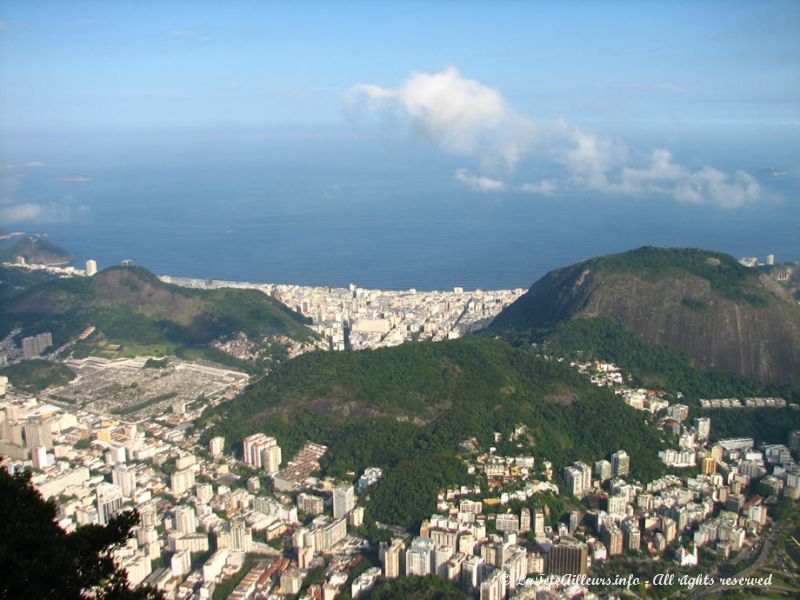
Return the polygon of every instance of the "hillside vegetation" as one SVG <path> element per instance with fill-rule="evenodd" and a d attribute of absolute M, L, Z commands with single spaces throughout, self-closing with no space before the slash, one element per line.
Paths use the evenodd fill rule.
<path fill-rule="evenodd" d="M 11 384 L 18 388 L 31 393 L 35 393 L 52 386 L 59 386 L 64 385 L 76 377 L 75 373 L 65 365 L 44 360 L 34 359 L 36 360 L 28 360 L 0 369 L 0 375 L 7 376 Z"/>
<path fill-rule="evenodd" d="M 435 489 L 463 478 L 467 471 L 458 456 L 460 442 L 475 436 L 484 448 L 493 445 L 513 453 L 529 452 L 540 459 L 548 459 L 561 466 L 575 459 L 596 460 L 624 447 L 636 459 L 631 462 L 634 475 L 648 480 L 662 470 L 656 454 L 661 445 L 658 433 L 646 425 L 641 414 L 626 406 L 609 391 L 592 386 L 586 378 L 562 363 L 548 361 L 498 340 L 469 339 L 444 342 L 408 343 L 394 348 L 344 353 L 312 353 L 296 358 L 247 389 L 239 398 L 205 415 L 216 424 L 204 435 L 224 435 L 229 444 L 259 430 L 276 436 L 289 456 L 309 438 L 331 447 L 323 465 L 324 472 L 343 476 L 371 466 L 392 467 L 390 473 L 375 487 L 369 509 L 378 521 L 412 525 L 435 508 Z M 518 448 L 507 441 L 516 424 L 526 424 L 534 441 L 531 447 Z M 501 432 L 503 443 L 494 442 L 494 432 Z"/>
<path fill-rule="evenodd" d="M 754 408 L 702 410 L 698 401 L 702 398 L 782 397 L 791 403 L 800 401 L 800 389 L 796 386 L 777 386 L 760 382 L 737 375 L 718 372 L 706 372 L 692 366 L 687 357 L 679 355 L 669 349 L 648 343 L 639 336 L 607 318 L 577 319 L 562 323 L 550 334 L 540 339 L 542 351 L 551 355 L 587 360 L 601 360 L 613 362 L 635 377 L 638 383 L 650 388 L 683 394 L 682 402 L 691 406 L 691 416 L 708 416 L 712 418 L 712 437 L 719 439 L 734 437 L 749 437 L 772 443 L 785 443 L 789 432 L 800 428 L 800 411 L 790 408 Z M 528 343 L 529 339 L 518 338 L 517 343 Z"/>
<path fill-rule="evenodd" d="M 686 403 L 698 405 L 697 400 L 704 398 L 771 396 L 787 396 L 800 401 L 797 388 L 767 384 L 735 374 L 712 371 L 703 371 L 693 366 L 689 358 L 665 347 L 652 344 L 607 317 L 579 318 L 562 323 L 553 331 L 540 339 L 544 340 L 542 347 L 545 352 L 556 356 L 571 357 L 586 360 L 604 360 L 622 366 L 642 384 L 647 387 L 683 393 Z"/>
<path fill-rule="evenodd" d="M 90 325 L 95 327 L 109 343 L 130 346 L 140 353 L 169 354 L 201 349 L 213 358 L 223 354 L 207 346 L 213 341 L 242 331 L 254 340 L 267 336 L 286 336 L 298 340 L 310 339 L 314 334 L 305 325 L 306 319 L 279 302 L 255 290 L 222 289 L 212 290 L 195 290 L 164 283 L 147 270 L 139 267 L 111 267 L 90 278 L 50 279 L 29 285 L 19 281 L 19 273 L 12 269 L 0 269 L 0 289 L 6 290 L 0 310 L 0 335 L 6 335 L 13 327 L 21 327 L 25 336 L 50 330 L 57 346 L 73 338 Z"/>
<path fill-rule="evenodd" d="M 512 338 L 523 333 L 540 334 L 572 319 L 607 317 L 655 345 L 663 346 L 688 357 L 693 365 L 709 371 L 724 371 L 776 384 L 800 384 L 800 308 L 787 291 L 758 270 L 744 267 L 728 255 L 693 249 L 664 249 L 645 247 L 630 252 L 593 259 L 553 271 L 535 283 L 528 292 L 500 313 L 489 328 L 490 332 Z"/>

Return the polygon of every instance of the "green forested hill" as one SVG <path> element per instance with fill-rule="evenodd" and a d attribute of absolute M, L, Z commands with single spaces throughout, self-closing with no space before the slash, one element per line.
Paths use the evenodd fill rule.
<path fill-rule="evenodd" d="M 547 335 L 540 338 L 542 351 L 549 354 L 586 360 L 603 360 L 613 362 L 635 377 L 641 384 L 653 389 L 664 389 L 673 393 L 682 392 L 682 401 L 691 407 L 691 416 L 707 416 L 712 418 L 712 438 L 750 437 L 771 443 L 786 443 L 788 432 L 800 428 L 800 411 L 790 406 L 786 408 L 752 408 L 701 410 L 698 400 L 702 398 L 784 397 L 790 404 L 800 402 L 800 389 L 796 386 L 778 386 L 764 383 L 729 373 L 703 371 L 693 366 L 688 358 L 663 347 L 651 344 L 608 318 L 582 319 L 565 321 Z M 519 342 L 527 342 L 528 338 L 519 338 Z"/>
<path fill-rule="evenodd" d="M 609 318 L 599 317 L 595 318 L 579 318 L 563 322 L 551 332 L 540 338 L 544 340 L 542 347 L 545 352 L 556 356 L 573 357 L 585 360 L 599 359 L 615 363 L 634 375 L 641 384 L 654 389 L 662 388 L 672 392 L 681 392 L 689 404 L 694 404 L 701 398 L 707 398 L 792 395 L 798 393 L 795 389 L 764 383 L 735 374 L 713 371 L 703 371 L 693 366 L 689 358 L 665 347 L 652 344 Z"/>
<path fill-rule="evenodd" d="M 662 470 L 656 452 L 661 446 L 658 433 L 644 423 L 642 414 L 627 407 L 608 390 L 598 388 L 567 365 L 543 359 L 528 351 L 513 348 L 504 342 L 485 339 L 468 339 L 443 342 L 408 343 L 394 348 L 344 353 L 312 353 L 294 359 L 247 389 L 240 397 L 206 416 L 216 423 L 206 436 L 223 435 L 229 443 L 239 442 L 244 436 L 260 431 L 276 435 L 288 456 L 309 438 L 331 446 L 323 467 L 329 473 L 341 475 L 370 466 L 394 467 L 376 488 L 370 509 L 378 520 L 409 525 L 433 509 L 435 488 L 465 474 L 464 466 L 455 459 L 461 441 L 476 436 L 485 448 L 492 444 L 515 454 L 524 451 L 506 441 L 516 424 L 525 423 L 535 441 L 530 452 L 561 467 L 576 459 L 597 460 L 623 447 L 631 454 L 633 474 L 648 480 Z M 495 444 L 494 432 L 502 433 L 504 442 Z"/>
<path fill-rule="evenodd" d="M 775 384 L 800 384 L 800 308 L 789 291 L 766 272 L 744 267 L 728 255 L 696 249 L 667 249 L 644 247 L 629 252 L 592 259 L 550 273 L 535 283 L 528 292 L 500 313 L 488 329 L 493 333 L 508 336 L 531 330 L 552 329 L 560 323 L 578 318 L 607 317 L 650 342 L 687 356 L 694 365 L 706 370 L 732 373 Z"/>
<path fill-rule="evenodd" d="M 11 384 L 18 388 L 31 393 L 35 393 L 48 387 L 63 385 L 74 379 L 76 375 L 68 367 L 60 363 L 51 362 L 36 359 L 23 361 L 11 366 L 0 368 L 0 375 L 7 376 Z"/>
<path fill-rule="evenodd" d="M 51 330 L 56 346 L 67 341 L 89 326 L 94 326 L 112 343 L 135 346 L 139 350 L 156 354 L 172 353 L 189 348 L 204 348 L 215 339 L 241 331 L 253 338 L 282 335 L 303 341 L 314 335 L 305 325 L 306 319 L 279 302 L 255 290 L 220 289 L 216 290 L 193 290 L 164 283 L 147 270 L 139 267 L 111 267 L 90 278 L 52 278 L 31 283 L 15 269 L 0 269 L 0 289 L 3 293 L 0 308 L 0 335 L 4 335 L 14 327 L 21 327 L 24 335 Z"/>

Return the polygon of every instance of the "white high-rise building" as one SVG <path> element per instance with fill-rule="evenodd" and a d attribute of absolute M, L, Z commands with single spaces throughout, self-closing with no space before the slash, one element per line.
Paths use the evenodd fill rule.
<path fill-rule="evenodd" d="M 536 508 L 533 512 L 532 519 L 534 536 L 537 538 L 541 538 L 545 536 L 545 515 L 542 509 Z"/>
<path fill-rule="evenodd" d="M 195 483 L 195 479 L 194 472 L 188 467 L 187 469 L 179 470 L 172 474 L 170 478 L 170 485 L 172 493 L 176 495 L 179 495 L 184 493 L 193 487 Z"/>
<path fill-rule="evenodd" d="M 119 512 L 122 506 L 123 502 L 122 492 L 119 486 L 105 482 L 101 482 L 96 489 L 96 497 L 98 520 L 101 525 L 107 524 L 109 520 Z"/>
<path fill-rule="evenodd" d="M 706 417 L 698 417 L 700 418 L 695 418 L 694 422 L 698 440 L 708 440 L 710 435 L 711 422 L 710 418 Z"/>
<path fill-rule="evenodd" d="M 620 450 L 611 455 L 611 461 L 613 474 L 615 477 L 627 475 L 630 471 L 630 458 L 626 451 Z"/>
<path fill-rule="evenodd" d="M 598 481 L 603 482 L 607 480 L 612 478 L 613 469 L 611 463 L 606 460 L 602 460 L 594 462 L 594 473 L 595 477 Z"/>
<path fill-rule="evenodd" d="M 34 468 L 41 469 L 47 466 L 47 454 L 45 446 L 37 446 L 31 450 L 31 455 L 32 461 Z"/>
<path fill-rule="evenodd" d="M 112 471 L 112 482 L 116 485 L 120 487 L 123 496 L 128 498 L 132 497 L 136 487 L 136 480 L 135 471 L 125 465 L 116 465 Z"/>
<path fill-rule="evenodd" d="M 355 496 L 354 487 L 351 485 L 342 485 L 334 488 L 333 493 L 333 514 L 334 518 L 338 518 L 346 516 L 355 506 Z"/>
<path fill-rule="evenodd" d="M 577 461 L 572 466 L 564 468 L 564 475 L 567 488 L 570 494 L 578 497 L 582 496 L 591 490 L 592 481 L 591 478 L 591 468 L 583 462 Z"/>
<path fill-rule="evenodd" d="M 224 437 L 218 436 L 213 438 L 209 442 L 209 450 L 211 455 L 215 457 L 221 455 L 223 451 L 224 447 Z"/>
<path fill-rule="evenodd" d="M 432 560 L 433 548 L 418 546 L 413 546 L 406 551 L 406 576 L 419 576 L 423 577 L 432 574 Z"/>
<path fill-rule="evenodd" d="M 243 441 L 243 459 L 246 464 L 258 468 L 263 468 L 268 473 L 276 473 L 279 469 L 280 464 L 282 459 L 281 454 L 281 449 L 274 437 L 267 436 L 263 433 L 259 433 L 246 437 Z"/>
<path fill-rule="evenodd" d="M 405 546 L 402 539 L 398 538 L 394 538 L 390 546 L 385 542 L 380 542 L 379 553 L 379 557 L 383 565 L 384 575 L 387 579 L 393 579 L 402 575 L 402 568 L 405 556 Z"/>
<path fill-rule="evenodd" d="M 176 531 L 181 534 L 194 533 L 197 527 L 197 520 L 194 508 L 190 506 L 183 505 L 175 508 L 174 513 L 174 522 Z"/>
<path fill-rule="evenodd" d="M 217 542 L 218 548 L 226 548 L 233 552 L 249 552 L 252 547 L 252 530 L 246 523 L 244 519 L 236 519 L 223 528 L 217 535 Z"/>
<path fill-rule="evenodd" d="M 97 265 L 96 260 L 90 259 L 86 261 L 85 270 L 87 276 L 94 276 L 97 272 Z"/>
<path fill-rule="evenodd" d="M 191 556 L 189 550 L 180 550 L 173 555 L 170 561 L 171 572 L 173 576 L 178 577 L 185 575 L 191 570 Z"/>
<path fill-rule="evenodd" d="M 196 496 L 198 500 L 202 503 L 206 503 L 210 502 L 213 497 L 213 489 L 212 484 L 208 483 L 196 483 Z"/>

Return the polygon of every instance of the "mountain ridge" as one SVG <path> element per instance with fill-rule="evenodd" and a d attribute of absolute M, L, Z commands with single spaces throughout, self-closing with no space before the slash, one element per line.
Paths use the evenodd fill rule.
<path fill-rule="evenodd" d="M 800 384 L 800 308 L 789 293 L 767 274 L 744 266 L 725 254 L 696 249 L 666 249 L 643 247 L 629 252 L 590 259 L 549 273 L 533 284 L 527 292 L 498 315 L 487 330 L 496 333 L 553 328 L 562 322 L 577 318 L 608 317 L 653 343 L 686 355 L 700 368 L 735 373 L 776 384 Z"/>
<path fill-rule="evenodd" d="M 73 261 L 73 256 L 65 249 L 46 238 L 34 235 L 25 235 L 8 247 L 0 250 L 0 262 L 14 262 L 18 256 L 23 257 L 27 263 L 51 266 L 61 266 L 69 264 Z M 5 234 L 3 238 L 10 239 L 3 229 L 0 234 Z"/>
<path fill-rule="evenodd" d="M 215 290 L 196 290 L 165 283 L 144 268 L 131 266 L 115 266 L 104 270 L 91 277 L 54 278 L 22 277 L 13 269 L 0 269 L 0 282 L 5 283 L 0 308 L 0 335 L 4 335 L 15 326 L 21 327 L 25 336 L 44 331 L 52 331 L 55 345 L 64 343 L 92 325 L 110 342 L 131 346 L 143 351 L 162 354 L 193 348 L 206 348 L 217 339 L 229 337 L 241 331 L 254 340 L 264 337 L 284 336 L 299 341 L 312 340 L 316 334 L 306 327 L 308 320 L 271 297 L 256 290 L 223 289 Z M 220 357 L 221 352 L 215 351 L 215 357 Z"/>

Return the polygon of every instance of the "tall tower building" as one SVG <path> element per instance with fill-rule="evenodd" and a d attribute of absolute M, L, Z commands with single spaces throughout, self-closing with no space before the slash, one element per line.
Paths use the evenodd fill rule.
<path fill-rule="evenodd" d="M 194 508 L 190 506 L 183 505 L 175 508 L 174 513 L 174 523 L 176 531 L 181 534 L 194 533 L 197 527 L 197 520 Z"/>
<path fill-rule="evenodd" d="M 711 419 L 707 417 L 700 417 L 694 419 L 695 431 L 696 429 L 698 440 L 708 440 L 710 435 Z"/>
<path fill-rule="evenodd" d="M 352 510 L 355 505 L 355 498 L 354 487 L 351 485 L 341 485 L 333 489 L 333 514 L 334 518 L 338 518 L 343 517 Z"/>
<path fill-rule="evenodd" d="M 594 463 L 594 472 L 596 479 L 602 482 L 612 478 L 613 469 L 612 465 L 609 461 L 605 460 L 601 460 Z"/>
<path fill-rule="evenodd" d="M 587 566 L 588 552 L 586 544 L 578 541 L 577 539 L 563 535 L 560 542 L 552 546 L 548 557 L 548 572 L 552 574 L 565 574 L 582 575 L 587 573 Z"/>
<path fill-rule="evenodd" d="M 611 455 L 612 470 L 614 476 L 621 476 L 629 474 L 630 470 L 630 460 L 627 452 L 623 450 L 619 450 Z"/>
<path fill-rule="evenodd" d="M 213 438 L 209 442 L 209 450 L 211 455 L 215 457 L 221 455 L 223 451 L 224 447 L 224 437 L 218 436 Z"/>
<path fill-rule="evenodd" d="M 125 465 L 116 465 L 112 471 L 112 481 L 115 485 L 119 486 L 124 497 L 130 498 L 135 490 L 136 486 L 136 480 L 135 471 Z"/>
<path fill-rule="evenodd" d="M 195 483 L 195 476 L 190 467 L 182 470 L 175 471 L 170 477 L 170 485 L 172 493 L 176 495 L 182 494 L 191 489 Z"/>
<path fill-rule="evenodd" d="M 591 468 L 583 462 L 577 461 L 572 466 L 564 468 L 564 476 L 568 491 L 574 496 L 579 497 L 584 495 L 591 490 L 592 481 L 591 474 Z"/>
<path fill-rule="evenodd" d="M 543 510 L 539 508 L 535 508 L 533 514 L 533 530 L 535 538 L 540 538 L 545 536 L 545 516 Z"/>
<path fill-rule="evenodd" d="M 602 542 L 606 545 L 608 556 L 613 556 L 622 554 L 624 549 L 623 546 L 623 532 L 617 525 L 612 525 L 608 527 L 604 527 L 602 535 Z"/>
<path fill-rule="evenodd" d="M 247 437 L 243 441 L 243 459 L 246 464 L 258 468 L 262 468 L 269 473 L 276 473 L 279 469 L 282 458 L 281 453 L 281 449 L 274 437 L 267 436 L 263 433 L 258 433 Z"/>
<path fill-rule="evenodd" d="M 119 512 L 123 503 L 122 493 L 119 486 L 104 482 L 98 485 L 96 489 L 96 499 L 98 518 L 101 525 L 107 524 L 109 520 Z"/>
<path fill-rule="evenodd" d="M 388 579 L 395 579 L 403 574 L 405 547 L 401 538 L 394 538 L 390 546 L 385 542 L 381 542 L 379 550 L 379 557 L 383 565 L 384 573 L 384 577 Z"/>
<path fill-rule="evenodd" d="M 52 430 L 51 423 L 49 418 L 36 418 L 25 422 L 23 426 L 23 434 L 26 448 L 33 448 L 43 446 L 50 451 L 53 447 Z"/>
<path fill-rule="evenodd" d="M 423 577 L 432 574 L 432 560 L 433 548 L 420 546 L 411 546 L 406 553 L 406 576 L 419 576 Z"/>
<path fill-rule="evenodd" d="M 531 531 L 531 511 L 527 508 L 523 508 L 521 512 L 520 519 L 520 527 L 519 532 L 524 533 Z"/>
<path fill-rule="evenodd" d="M 85 269 L 86 275 L 91 277 L 97 273 L 97 264 L 95 260 L 89 258 L 86 262 Z"/>
<path fill-rule="evenodd" d="M 622 530 L 624 538 L 624 543 L 627 550 L 639 552 L 641 547 L 641 534 L 638 525 L 629 521 L 625 521 L 622 525 Z"/>

